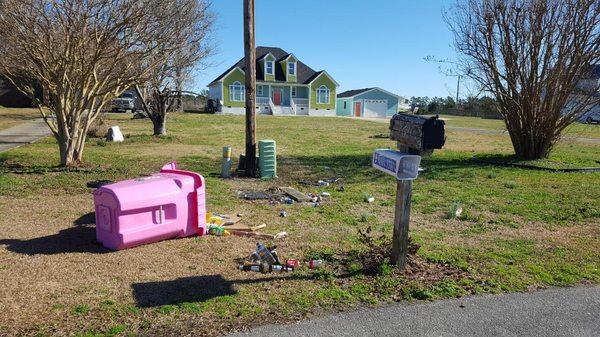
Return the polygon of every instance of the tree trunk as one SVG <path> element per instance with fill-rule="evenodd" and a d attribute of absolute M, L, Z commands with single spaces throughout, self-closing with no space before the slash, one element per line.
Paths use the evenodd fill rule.
<path fill-rule="evenodd" d="M 167 131 L 166 130 L 166 114 L 161 114 L 163 115 L 157 116 L 158 117 L 152 119 L 154 132 L 153 135 L 156 136 L 161 136 L 166 135 Z"/>
<path fill-rule="evenodd" d="M 60 159 L 60 165 L 64 167 L 77 167 L 81 165 L 83 156 L 82 157 L 85 144 L 86 132 L 83 130 L 78 130 L 75 135 L 68 139 L 60 135 L 55 137 L 59 145 Z M 81 141 L 77 141 L 82 137 Z"/>

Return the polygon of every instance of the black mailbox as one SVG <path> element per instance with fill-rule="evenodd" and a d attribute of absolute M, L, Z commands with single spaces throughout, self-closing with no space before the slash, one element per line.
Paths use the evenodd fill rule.
<path fill-rule="evenodd" d="M 390 121 L 390 138 L 397 141 L 400 145 L 416 151 L 430 151 L 436 149 L 441 149 L 445 143 L 445 123 L 436 116 L 430 118 L 409 114 L 395 114 Z"/>

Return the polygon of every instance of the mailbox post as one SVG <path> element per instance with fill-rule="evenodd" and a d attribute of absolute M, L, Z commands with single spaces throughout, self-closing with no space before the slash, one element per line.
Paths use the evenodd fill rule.
<path fill-rule="evenodd" d="M 397 183 L 391 262 L 402 270 L 406 266 L 408 247 L 410 214 L 412 194 L 412 181 L 417 178 L 422 154 L 429 154 L 435 149 L 441 148 L 445 142 L 444 122 L 435 117 L 429 118 L 404 114 L 396 114 L 390 122 L 390 138 L 397 141 L 398 151 L 386 149 L 374 150 L 372 167 L 396 177 Z"/>

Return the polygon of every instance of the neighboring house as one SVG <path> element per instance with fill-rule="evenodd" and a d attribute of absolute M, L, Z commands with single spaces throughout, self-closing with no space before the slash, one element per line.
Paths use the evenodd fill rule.
<path fill-rule="evenodd" d="M 337 82 L 325 71 L 316 71 L 300 61 L 296 56 L 279 48 L 269 47 L 256 47 L 256 70 L 257 74 L 256 103 L 257 112 L 261 114 L 284 115 L 302 115 L 335 116 Z M 241 60 L 228 69 L 209 84 L 209 98 L 218 102 L 218 113 L 245 114 L 245 57 Z"/>
<path fill-rule="evenodd" d="M 337 95 L 337 116 L 368 117 L 374 117 L 385 118 L 390 117 L 398 112 L 399 96 L 377 87 L 372 88 L 368 88 L 346 91 Z"/>
<path fill-rule="evenodd" d="M 579 121 L 591 123 L 591 121 L 596 120 L 600 114 L 600 64 L 590 66 L 587 75 L 579 80 L 577 87 L 584 95 L 588 95 L 594 97 L 594 102 L 591 103 L 584 114 L 580 117 Z"/>
<path fill-rule="evenodd" d="M 6 107 L 17 108 L 26 108 L 33 107 L 33 103 L 31 99 L 26 96 L 15 87 L 12 84 L 9 80 L 4 77 L 5 76 L 0 75 L 0 106 Z M 38 99 L 42 99 L 41 89 L 36 90 L 36 95 Z"/>

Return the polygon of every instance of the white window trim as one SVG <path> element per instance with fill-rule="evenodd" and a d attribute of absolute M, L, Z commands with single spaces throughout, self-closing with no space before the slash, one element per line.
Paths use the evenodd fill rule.
<path fill-rule="evenodd" d="M 265 74 L 268 75 L 274 75 L 275 68 L 274 61 L 270 61 L 266 60 L 265 63 Z M 268 67 L 269 63 L 271 66 L 271 72 L 268 71 Z"/>
<path fill-rule="evenodd" d="M 238 81 L 235 82 L 229 86 L 229 98 L 231 102 L 244 102 L 245 100 L 245 86 L 243 85 Z M 239 101 L 235 96 L 235 90 L 239 90 L 238 89 L 241 91 Z"/>
<path fill-rule="evenodd" d="M 288 71 L 288 75 L 296 76 L 297 69 L 297 65 L 296 62 L 294 62 L 288 61 L 288 68 L 287 66 Z M 293 65 L 294 72 L 292 74 L 290 71 L 290 65 Z"/>
<path fill-rule="evenodd" d="M 292 97 L 296 97 L 297 95 L 297 88 L 293 86 L 292 86 L 290 90 L 291 90 L 291 95 Z"/>
<path fill-rule="evenodd" d="M 330 91 L 328 87 L 324 85 L 321 85 L 316 91 L 316 96 L 317 94 L 316 100 L 317 104 L 330 104 Z M 321 93 L 324 91 L 327 99 L 326 102 L 321 101 Z"/>

